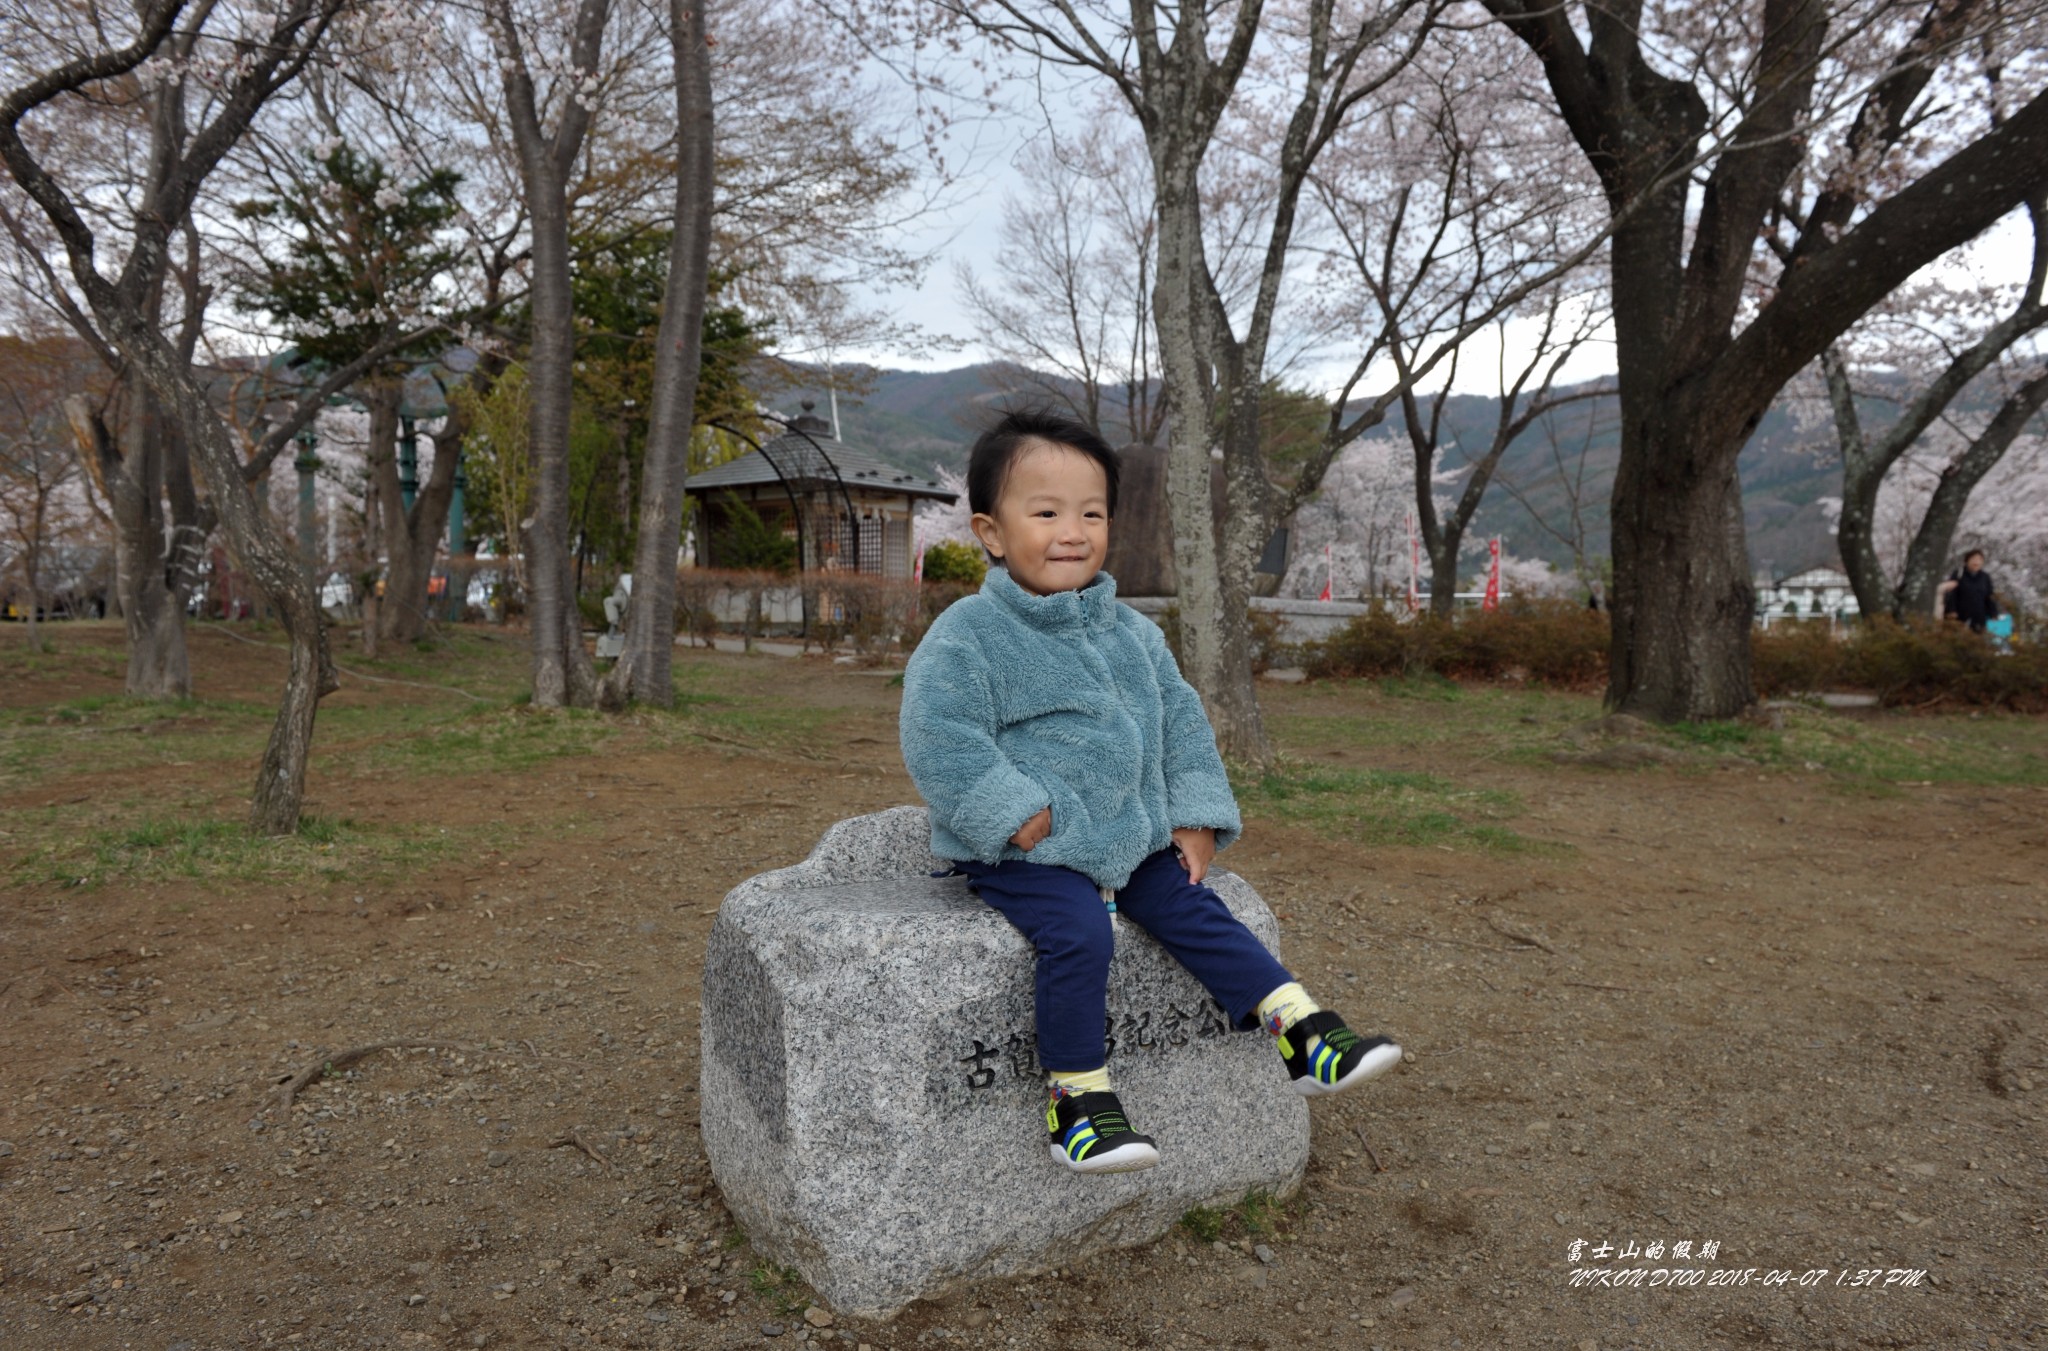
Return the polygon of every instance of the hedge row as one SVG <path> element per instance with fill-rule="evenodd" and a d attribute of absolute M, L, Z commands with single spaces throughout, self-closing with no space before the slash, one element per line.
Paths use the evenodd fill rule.
<path fill-rule="evenodd" d="M 1779 697 L 1844 688 L 1875 692 L 1886 706 L 1919 706 L 1943 702 L 2048 712 L 2048 645 L 2016 644 L 2001 654 L 1986 638 L 1955 625 L 1899 625 L 1886 619 L 1836 633 L 1823 624 L 1788 624 L 1752 634 L 1752 668 L 1755 687 L 1761 697 Z M 1326 640 L 1305 644 L 1298 650 L 1301 666 L 1313 677 L 1412 675 L 1426 673 L 1477 680 L 1532 680 L 1560 688 L 1596 689 L 1606 684 L 1610 633 L 1606 615 L 1564 602 L 1534 602 L 1445 620 L 1376 608 Z"/>
<path fill-rule="evenodd" d="M 1833 639 L 1822 625 L 1787 625 L 1756 635 L 1752 650 L 1753 677 L 1758 693 L 1767 697 L 1846 687 L 1875 692 L 1885 706 L 1926 706 L 1943 703 L 2001 707 L 2024 712 L 2048 712 L 2048 645 L 2017 643 L 2001 653 L 1990 641 L 1960 625 L 1898 624 L 1887 619 L 1857 626 L 1842 640 Z"/>
<path fill-rule="evenodd" d="M 1605 614 L 1560 601 L 1535 601 L 1447 620 L 1427 615 L 1412 616 L 1379 605 L 1326 639 L 1301 645 L 1301 666 L 1311 677 L 1412 675 L 1434 673 L 1455 678 L 1487 680 L 1532 680 L 1563 688 L 1592 688 L 1605 682 L 1609 631 Z"/>

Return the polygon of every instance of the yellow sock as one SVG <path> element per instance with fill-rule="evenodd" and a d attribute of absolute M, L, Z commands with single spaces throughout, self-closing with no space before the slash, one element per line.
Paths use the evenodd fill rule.
<path fill-rule="evenodd" d="M 1074 1072 L 1048 1071 L 1049 1086 L 1055 1094 L 1062 1096 L 1076 1096 L 1087 1093 L 1110 1091 L 1111 1083 L 1106 1067 L 1090 1071 Z"/>
<path fill-rule="evenodd" d="M 1260 1021 L 1269 1034 L 1278 1037 L 1303 1018 L 1320 1011 L 1320 1007 L 1299 983 L 1290 981 L 1271 992 L 1258 1003 L 1257 1012 Z"/>

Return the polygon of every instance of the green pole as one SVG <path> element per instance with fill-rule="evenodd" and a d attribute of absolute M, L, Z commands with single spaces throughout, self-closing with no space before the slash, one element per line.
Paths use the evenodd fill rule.
<path fill-rule="evenodd" d="M 294 437 L 298 448 L 293 464 L 298 474 L 298 543 L 302 565 L 308 577 L 318 584 L 317 570 L 318 566 L 316 524 L 315 474 L 319 464 L 316 454 L 317 436 L 309 427 Z"/>
<path fill-rule="evenodd" d="M 418 486 L 417 461 L 417 437 L 415 420 L 405 416 L 401 421 L 401 433 L 398 446 L 400 483 L 404 509 L 409 513 L 412 509 Z"/>
<path fill-rule="evenodd" d="M 459 446 L 449 511 L 448 540 L 449 561 L 448 570 L 448 617 L 453 622 L 459 622 L 465 613 L 468 570 L 466 566 L 458 567 L 458 561 L 467 554 L 465 511 L 466 471 Z"/>

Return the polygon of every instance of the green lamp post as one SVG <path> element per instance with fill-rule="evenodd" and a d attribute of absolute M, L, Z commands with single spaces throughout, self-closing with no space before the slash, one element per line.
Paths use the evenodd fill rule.
<path fill-rule="evenodd" d="M 298 498 L 297 531 L 301 561 L 308 577 L 318 586 L 318 567 L 316 521 L 315 475 L 319 465 L 316 453 L 317 435 L 309 425 L 295 435 L 297 450 L 293 463 L 298 475 Z"/>

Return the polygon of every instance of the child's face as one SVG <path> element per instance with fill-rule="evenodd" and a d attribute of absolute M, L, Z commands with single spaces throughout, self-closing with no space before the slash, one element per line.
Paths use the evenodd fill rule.
<path fill-rule="evenodd" d="M 1012 462 L 993 513 L 977 513 L 971 526 L 988 551 L 1007 566 L 1013 580 L 1030 592 L 1042 595 L 1081 588 L 1093 580 L 1106 555 L 1109 520 L 1107 480 L 1102 466 L 1091 457 L 1064 445 L 1040 442 L 1024 448 Z"/>

